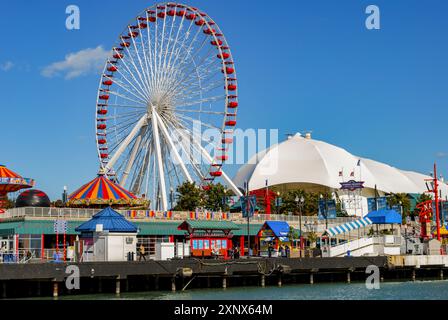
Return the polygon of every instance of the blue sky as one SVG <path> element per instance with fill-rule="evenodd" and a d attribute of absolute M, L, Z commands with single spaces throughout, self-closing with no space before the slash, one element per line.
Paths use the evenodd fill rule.
<path fill-rule="evenodd" d="M 314 138 L 338 145 L 355 154 L 388 163 L 399 168 L 428 173 L 436 160 L 443 175 L 448 175 L 448 143 L 446 137 L 448 82 L 447 2 L 443 0 L 417 1 L 353 1 L 318 0 L 314 1 L 276 1 L 209 0 L 187 2 L 205 11 L 219 24 L 232 48 L 237 68 L 240 93 L 239 128 L 279 128 L 281 137 L 290 132 L 312 130 Z M 41 72 L 54 62 L 63 61 L 67 54 L 101 46 L 108 51 L 127 22 L 154 1 L 127 1 L 30 1 L 18 0 L 1 5 L 0 24 L 5 35 L 0 51 L 1 129 L 2 144 L 0 162 L 27 177 L 36 178 L 38 187 L 48 193 L 52 199 L 59 197 L 64 185 L 73 190 L 96 175 L 98 165 L 95 142 L 95 104 L 99 74 L 95 71 L 67 80 L 62 76 L 44 77 Z M 81 30 L 69 31 L 65 28 L 65 9 L 70 4 L 77 4 L 81 11 Z M 381 11 L 381 30 L 366 30 L 364 23 L 366 18 L 365 9 L 369 4 L 378 5 Z M 232 175 L 237 168 L 229 168 Z"/>

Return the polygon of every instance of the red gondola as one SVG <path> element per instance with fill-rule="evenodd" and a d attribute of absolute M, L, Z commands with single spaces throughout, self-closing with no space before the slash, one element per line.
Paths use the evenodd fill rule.
<path fill-rule="evenodd" d="M 102 130 L 106 129 L 107 127 L 107 125 L 105 124 L 99 124 L 98 126 L 97 124 L 97 129 Z"/>
<path fill-rule="evenodd" d="M 222 45 L 223 41 L 222 43 L 222 40 L 218 39 L 216 42 L 215 40 L 211 41 L 211 44 L 215 46 Z"/>
<path fill-rule="evenodd" d="M 220 59 L 228 59 L 230 56 L 230 54 L 226 52 L 223 52 L 221 56 L 221 54 L 219 54 L 216 56 Z"/>
<path fill-rule="evenodd" d="M 104 82 L 103 80 L 103 85 L 110 86 L 113 84 L 113 81 L 109 80 L 105 80 Z"/>
<path fill-rule="evenodd" d="M 190 14 L 189 14 L 185 17 L 189 20 L 194 20 L 196 18 L 196 14 L 192 13 Z"/>
<path fill-rule="evenodd" d="M 211 188 L 211 186 L 209 185 L 204 185 L 206 186 L 202 186 L 202 189 L 205 191 L 209 191 Z"/>
<path fill-rule="evenodd" d="M 214 157 L 217 159 L 215 160 L 223 161 L 227 161 L 228 159 L 228 155 L 221 155 Z"/>
<path fill-rule="evenodd" d="M 209 29 L 204 29 L 204 30 L 203 32 L 208 35 L 214 34 L 216 31 L 217 30 L 213 29 L 207 28 Z"/>
<path fill-rule="evenodd" d="M 115 66 L 111 66 L 106 69 L 111 72 L 115 72 L 119 69 Z"/>
<path fill-rule="evenodd" d="M 109 95 L 103 95 L 99 96 L 99 99 L 104 100 L 109 100 Z"/>
<path fill-rule="evenodd" d="M 154 17 L 149 17 L 148 20 L 153 23 L 156 22 L 156 18 Z"/>
<path fill-rule="evenodd" d="M 170 16 L 174 16 L 175 14 L 175 10 L 169 10 L 168 12 L 167 10 L 167 15 Z"/>
<path fill-rule="evenodd" d="M 127 34 L 129 35 L 129 36 L 133 38 L 135 38 L 140 34 L 137 32 L 131 32 Z"/>
<path fill-rule="evenodd" d="M 121 59 L 125 56 L 122 54 L 115 54 L 112 56 L 116 59 Z"/>
<path fill-rule="evenodd" d="M 180 11 L 179 11 L 175 14 L 180 17 L 181 17 L 185 16 L 186 12 L 182 10 Z"/>
<path fill-rule="evenodd" d="M 96 112 L 100 115 L 106 115 L 107 113 L 107 109 L 101 109 Z"/>
<path fill-rule="evenodd" d="M 218 177 L 222 176 L 222 172 L 220 171 L 214 171 L 210 172 L 210 175 L 213 177 Z"/>
<path fill-rule="evenodd" d="M 157 15 L 157 17 L 162 19 L 165 18 L 165 13 L 163 12 L 159 12 Z"/>
<path fill-rule="evenodd" d="M 225 122 L 226 126 L 236 126 L 236 122 L 237 124 L 236 120 L 230 120 Z"/>
<path fill-rule="evenodd" d="M 125 47 L 129 47 L 130 45 L 131 44 L 127 42 L 124 42 L 120 43 L 120 46 Z"/>
<path fill-rule="evenodd" d="M 233 138 L 223 138 L 222 141 L 223 144 L 229 144 L 233 143 Z"/>
<path fill-rule="evenodd" d="M 198 26 L 201 26 L 205 24 L 205 20 L 201 19 L 202 20 L 198 20 L 194 23 Z"/>
<path fill-rule="evenodd" d="M 139 26 L 140 29 L 146 29 L 147 28 L 147 24 L 145 23 L 140 23 Z"/>
<path fill-rule="evenodd" d="M 104 139 L 99 139 L 98 142 L 98 144 L 103 145 L 107 143 L 108 142 Z"/>
<path fill-rule="evenodd" d="M 237 108 L 238 106 L 238 102 L 234 101 L 230 102 L 229 101 L 228 107 L 231 108 Z"/>
<path fill-rule="evenodd" d="M 104 153 L 103 153 L 99 156 L 103 159 L 104 159 L 108 157 L 108 154 Z"/>
<path fill-rule="evenodd" d="M 235 91 L 237 88 L 237 86 L 233 84 L 229 84 L 227 87 L 228 90 L 231 91 Z"/>
<path fill-rule="evenodd" d="M 234 69 L 230 67 L 226 67 L 225 69 L 225 73 L 228 74 L 232 74 L 236 71 Z M 224 69 L 222 71 L 224 74 Z"/>

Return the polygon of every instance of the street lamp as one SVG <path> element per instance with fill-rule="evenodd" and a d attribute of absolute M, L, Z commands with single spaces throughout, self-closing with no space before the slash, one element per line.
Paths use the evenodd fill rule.
<path fill-rule="evenodd" d="M 277 210 L 277 214 L 280 214 L 280 193 L 281 192 L 277 191 L 276 206 Z"/>
<path fill-rule="evenodd" d="M 303 245 L 302 236 L 302 220 L 301 222 L 302 214 L 302 207 L 304 203 L 305 200 L 303 196 L 300 197 L 300 199 L 298 195 L 295 197 L 295 201 L 299 211 L 299 230 L 300 248 L 300 256 L 302 256 L 302 249 Z"/>
<path fill-rule="evenodd" d="M 174 190 L 171 186 L 170 191 L 170 205 L 172 211 L 173 209 L 173 198 Z"/>
<path fill-rule="evenodd" d="M 324 214 L 326 226 L 325 230 L 326 229 L 327 231 L 328 227 L 328 223 L 327 210 L 328 210 L 327 205 L 327 196 L 325 193 L 325 199 L 324 198 L 324 197 L 321 193 L 320 195 L 320 199 L 325 201 Z"/>

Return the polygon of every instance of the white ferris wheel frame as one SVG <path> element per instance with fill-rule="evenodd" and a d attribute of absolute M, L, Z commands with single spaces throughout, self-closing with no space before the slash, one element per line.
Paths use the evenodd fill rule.
<path fill-rule="evenodd" d="M 216 178 L 207 176 L 190 161 L 186 164 L 178 152 L 169 130 L 188 140 L 208 164 L 208 172 L 220 170 L 220 177 L 237 196 L 242 196 L 241 192 L 222 168 L 226 159 L 222 155 L 220 160 L 211 156 L 201 143 L 194 139 L 192 132 L 188 131 L 185 125 L 194 119 L 185 115 L 181 116 L 177 113 L 198 113 L 198 115 L 223 116 L 220 128 L 203 122 L 204 126 L 221 130 L 222 144 L 221 151 L 225 151 L 229 143 L 228 136 L 232 134 L 236 121 L 237 107 L 231 107 L 231 103 L 238 105 L 238 89 L 235 69 L 231 72 L 232 78 L 227 73 L 228 65 L 234 66 L 232 54 L 225 38 L 218 25 L 206 14 L 195 8 L 182 4 L 168 2 L 153 5 L 137 16 L 128 26 L 119 38 L 122 44 L 129 40 L 126 46 L 112 48 L 112 56 L 116 59 L 109 58 L 106 62 L 100 80 L 96 108 L 96 124 L 97 146 L 101 169 L 107 174 L 115 175 L 117 163 L 122 156 L 127 155 L 122 162 L 120 185 L 124 186 L 134 169 L 134 184 L 140 188 L 145 175 L 148 187 L 152 166 L 153 190 L 158 189 L 159 207 L 164 211 L 168 211 L 167 176 L 167 168 L 171 165 L 177 177 L 177 170 L 175 165 L 165 163 L 170 160 L 163 157 L 169 152 L 177 163 L 185 181 L 194 182 L 193 174 L 197 176 L 203 186 Z M 200 33 L 206 34 L 205 39 L 210 39 L 212 46 L 209 51 L 214 48 L 221 63 L 222 79 L 213 81 L 224 84 L 224 94 L 220 96 L 203 97 L 203 93 L 215 89 L 203 87 L 207 74 L 201 79 L 200 68 L 202 63 L 214 55 L 205 56 L 200 64 L 196 64 L 190 50 Z M 196 24 L 198 28 L 186 51 L 184 58 L 193 60 L 193 72 L 197 78 L 199 86 L 190 88 L 183 72 L 189 65 L 185 66 L 185 61 L 178 61 L 180 51 L 185 49 L 185 41 L 190 36 L 189 31 Z M 124 119 L 122 132 L 132 127 L 115 145 L 108 140 L 110 136 L 118 140 L 117 128 L 108 131 L 107 123 L 120 117 Z M 202 103 L 219 102 L 223 95 L 224 111 L 202 109 Z M 141 110 L 120 114 L 114 117 L 102 117 L 111 109 L 125 108 Z M 178 43 L 183 22 L 191 20 L 183 43 Z M 172 48 L 168 45 L 172 38 L 176 17 L 181 20 Z M 168 39 L 166 38 L 168 15 L 175 11 Z M 130 105 L 109 103 L 109 95 L 115 96 L 115 100 L 124 99 Z M 170 105 L 169 103 L 182 93 L 183 105 Z M 147 48 L 144 42 L 144 36 L 140 35 L 140 44 L 135 40 L 145 28 L 147 32 Z M 150 26 L 154 17 L 155 35 L 151 40 Z M 142 158 L 140 168 L 134 167 L 137 157 Z M 199 100 L 188 102 L 188 96 L 200 96 Z M 160 105 L 153 105 L 154 96 L 160 98 Z M 105 153 L 110 143 L 114 148 L 111 154 Z M 112 86 L 109 82 L 119 87 L 122 92 L 111 90 Z M 159 20 L 163 20 L 162 32 L 158 33 Z M 194 19 L 187 19 L 188 14 L 195 14 Z M 190 108 L 198 104 L 201 106 L 199 110 Z M 114 72 L 121 76 L 120 80 L 113 76 Z M 199 54 L 206 40 L 195 53 Z M 185 13 L 178 17 L 179 8 Z M 187 149 L 186 145 L 180 143 L 181 149 Z M 193 172 L 188 171 L 187 165 L 192 166 Z M 177 56 L 172 60 L 175 47 Z M 210 59 L 209 67 L 216 62 Z M 197 25 L 198 20 L 203 20 L 203 24 Z M 175 69 L 178 62 L 182 68 Z M 175 77 L 180 75 L 184 76 L 180 80 Z M 164 17 L 159 19 L 158 15 L 163 13 Z M 228 89 L 234 84 L 232 92 Z M 207 35 L 206 30 L 213 31 Z M 217 75 L 212 73 L 210 79 Z M 168 109 L 165 115 L 160 114 Z M 130 51 L 131 43 L 134 51 Z M 123 36 L 127 31 L 129 36 Z M 139 50 L 141 44 L 144 48 Z M 142 113 L 140 117 L 135 116 Z"/>

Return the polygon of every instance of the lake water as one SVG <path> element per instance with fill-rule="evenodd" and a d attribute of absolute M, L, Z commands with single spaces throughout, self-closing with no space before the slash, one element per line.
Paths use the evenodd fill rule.
<path fill-rule="evenodd" d="M 444 300 L 448 299 L 448 281 L 417 281 L 415 282 L 382 282 L 379 290 L 368 290 L 364 283 L 342 283 L 286 285 L 279 287 L 269 286 L 264 288 L 260 287 L 239 287 L 223 289 L 194 289 L 183 292 L 155 292 L 123 293 L 118 299 L 114 294 L 108 295 L 101 294 L 64 297 L 60 297 L 61 300 L 66 299 L 103 299 L 160 300 L 268 300 L 276 299 L 277 300 L 318 300 L 322 299 L 339 300 L 405 300 L 409 299 L 414 300 Z"/>

